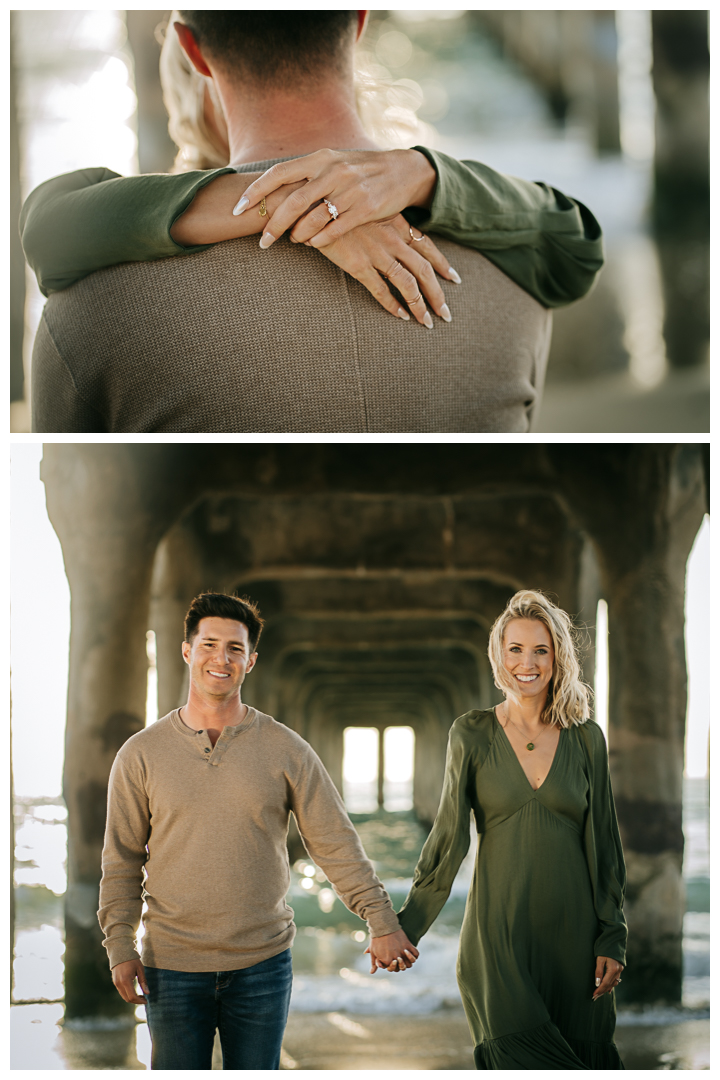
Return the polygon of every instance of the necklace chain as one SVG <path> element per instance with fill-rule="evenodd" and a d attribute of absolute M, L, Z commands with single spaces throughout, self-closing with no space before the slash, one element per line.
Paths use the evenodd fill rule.
<path fill-rule="evenodd" d="M 505 702 L 505 712 L 506 720 L 514 726 L 522 736 L 524 734 L 511 719 L 509 715 L 509 711 L 507 706 L 507 702 Z M 536 743 L 539 739 L 534 742 L 531 741 L 526 744 L 526 749 L 529 751 L 534 751 Z M 554 725 L 548 725 L 546 730 L 550 730 Z M 542 738 L 547 731 L 543 731 L 539 738 Z"/>

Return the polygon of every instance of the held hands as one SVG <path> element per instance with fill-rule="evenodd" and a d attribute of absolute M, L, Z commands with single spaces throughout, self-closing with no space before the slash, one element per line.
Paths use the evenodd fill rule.
<path fill-rule="evenodd" d="M 321 248 L 338 239 L 359 225 L 393 218 L 408 206 L 430 206 L 436 180 L 435 171 L 426 157 L 417 150 L 368 151 L 336 151 L 324 149 L 307 156 L 274 165 L 246 189 L 232 213 L 238 214 L 255 205 L 284 185 L 307 181 L 287 196 L 266 222 L 261 247 L 267 247 L 292 227 L 292 240 Z M 339 216 L 333 222 L 324 199 L 336 206 Z"/>
<path fill-rule="evenodd" d="M 134 959 L 115 966 L 112 970 L 112 980 L 121 997 L 127 1002 L 137 1004 L 146 1004 L 146 997 L 138 994 L 135 989 L 135 979 L 146 996 L 149 992 L 143 966 L 139 959 Z"/>
<path fill-rule="evenodd" d="M 612 958 L 599 956 L 596 958 L 595 981 L 596 989 L 591 1000 L 595 1001 L 600 997 L 614 989 L 621 981 L 621 976 L 624 966 Z"/>
<path fill-rule="evenodd" d="M 371 937 L 370 944 L 364 953 L 370 955 L 371 963 L 371 974 L 373 974 L 379 967 L 394 972 L 410 969 L 419 956 L 417 948 L 413 945 L 401 929 L 392 934 L 376 937 Z"/>

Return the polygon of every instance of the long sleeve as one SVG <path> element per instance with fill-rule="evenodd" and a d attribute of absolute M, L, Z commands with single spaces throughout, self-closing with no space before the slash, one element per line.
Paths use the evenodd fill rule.
<path fill-rule="evenodd" d="M 308 748 L 302 771 L 292 791 L 291 805 L 301 835 L 309 854 L 327 876 L 344 905 L 367 922 L 371 935 L 377 937 L 395 932 L 398 928 L 398 920 L 387 893 L 377 877 L 370 861 L 364 851 L 359 837 L 348 816 L 341 798 L 325 768 L 316 753 Z"/>
<path fill-rule="evenodd" d="M 142 911 L 143 869 L 147 856 L 146 847 L 150 833 L 150 818 L 147 795 L 137 783 L 130 778 L 120 757 L 116 757 L 109 780 L 107 819 L 103 851 L 98 918 L 102 930 L 111 968 L 119 964 L 139 957 L 135 939 Z"/>
<path fill-rule="evenodd" d="M 413 944 L 417 944 L 437 917 L 448 898 L 455 878 L 469 847 L 470 805 L 468 783 L 471 755 L 457 720 L 450 731 L 444 780 L 439 809 L 431 832 L 422 850 L 415 872 L 411 889 L 398 917 L 403 929 Z"/>
<path fill-rule="evenodd" d="M 435 168 L 438 178 L 430 214 L 414 208 L 404 213 L 412 224 L 480 252 L 545 307 L 556 308 L 582 298 L 590 289 L 604 260 L 601 228 L 591 212 L 580 202 L 544 183 L 528 181 L 499 173 L 485 165 L 472 161 L 460 161 L 441 153 L 417 146 Z"/>
<path fill-rule="evenodd" d="M 173 223 L 188 207 L 199 190 L 219 176 L 235 171 L 229 168 L 173 174 L 150 174 L 125 178 L 105 168 L 89 168 L 58 176 L 42 184 L 31 192 L 23 206 L 19 224 L 23 248 L 28 262 L 36 274 L 41 292 L 46 296 L 64 289 L 99 269 L 125 262 L 154 260 L 180 254 L 206 250 L 210 245 L 184 247 L 176 243 L 169 234 Z"/>
<path fill-rule="evenodd" d="M 589 804 L 584 828 L 583 843 L 590 876 L 595 910 L 601 929 L 594 945 L 595 955 L 613 958 L 624 965 L 626 960 L 627 927 L 623 913 L 623 905 L 626 877 L 625 865 L 611 786 L 607 751 L 603 734 L 598 725 L 590 721 L 581 729 L 588 768 L 589 790 Z"/>

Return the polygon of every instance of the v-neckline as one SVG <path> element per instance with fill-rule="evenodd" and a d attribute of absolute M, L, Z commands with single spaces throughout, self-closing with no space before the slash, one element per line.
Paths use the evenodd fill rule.
<path fill-rule="evenodd" d="M 508 737 L 503 726 L 500 722 L 494 706 L 492 710 L 495 721 L 501 732 L 506 742 L 525 781 L 532 792 L 537 793 L 545 786 L 555 766 L 561 742 L 563 729 L 561 727 L 556 747 L 548 772 L 538 788 L 534 788 L 531 783 L 520 762 L 516 751 Z"/>

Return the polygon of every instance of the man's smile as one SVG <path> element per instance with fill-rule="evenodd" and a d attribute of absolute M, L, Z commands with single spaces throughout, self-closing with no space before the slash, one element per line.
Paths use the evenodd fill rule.
<path fill-rule="evenodd" d="M 229 677 L 229 673 L 225 673 L 217 671 L 211 669 L 207 669 L 207 673 L 215 677 L 224 679 Z"/>

